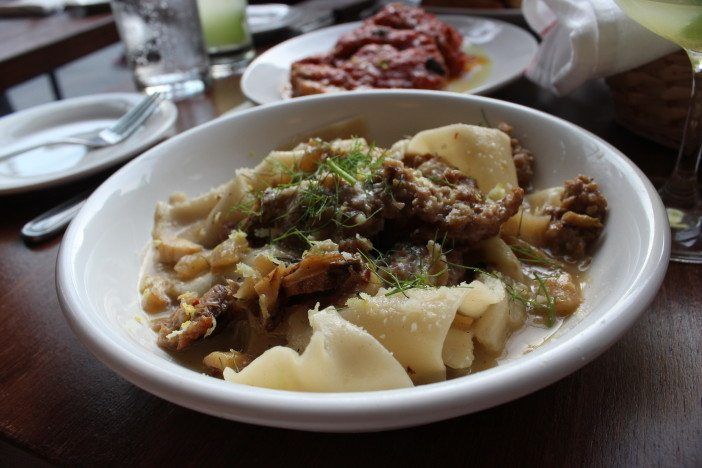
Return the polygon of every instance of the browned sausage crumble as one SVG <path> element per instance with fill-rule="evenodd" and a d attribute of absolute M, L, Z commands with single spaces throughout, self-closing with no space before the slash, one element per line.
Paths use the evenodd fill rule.
<path fill-rule="evenodd" d="M 498 128 L 509 136 L 510 136 L 513 160 L 516 168 L 519 186 L 528 191 L 531 189 L 532 180 L 534 175 L 534 166 L 535 160 L 532 152 L 521 145 L 520 140 L 513 136 L 513 127 L 504 122 L 498 123 Z"/>
<path fill-rule="evenodd" d="M 589 246 L 593 244 L 599 237 L 604 227 L 603 223 L 607 208 L 607 201 L 597 185 L 590 177 L 580 175 L 575 178 L 565 181 L 560 206 L 548 209 L 547 212 L 553 216 L 545 235 L 549 246 L 556 253 L 569 256 L 576 259 L 584 257 Z"/>

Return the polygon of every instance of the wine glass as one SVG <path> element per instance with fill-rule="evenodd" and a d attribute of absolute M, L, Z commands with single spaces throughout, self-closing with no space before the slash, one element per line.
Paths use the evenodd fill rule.
<path fill-rule="evenodd" d="M 702 148 L 702 81 L 702 0 L 615 0 L 628 16 L 653 32 L 681 46 L 686 52 L 691 62 L 693 74 L 691 99 L 686 120 L 682 141 L 673 173 L 659 191 L 667 210 L 672 232 L 671 260 L 686 263 L 702 263 L 702 207 L 697 180 Z"/>

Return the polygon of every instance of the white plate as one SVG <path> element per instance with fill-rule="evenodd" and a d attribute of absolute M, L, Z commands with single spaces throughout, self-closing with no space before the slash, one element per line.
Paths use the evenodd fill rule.
<path fill-rule="evenodd" d="M 169 135 L 177 116 L 177 110 L 174 104 L 165 100 L 144 125 L 127 140 L 114 146 L 87 151 L 85 147 L 74 145 L 64 145 L 40 148 L 0 162 L 0 195 L 24 192 L 57 185 L 88 176 L 117 163 L 124 161 L 143 151 Z M 143 95 L 132 93 L 110 93 L 75 98 L 49 103 L 14 113 L 0 119 L 0 148 L 5 152 L 34 143 L 91 131 L 110 126 L 132 107 L 142 99 Z"/>
<path fill-rule="evenodd" d="M 477 52 L 488 57 L 490 63 L 488 72 L 483 80 L 467 92 L 474 94 L 485 94 L 507 84 L 520 76 L 531 62 L 537 50 L 537 42 L 531 34 L 520 28 L 501 21 L 463 16 L 439 16 L 441 20 L 457 28 L 464 36 L 466 44 L 471 44 L 477 48 Z M 307 56 L 329 52 L 340 36 L 358 27 L 361 23 L 355 22 L 325 28 L 290 39 L 268 50 L 255 59 L 247 68 L 242 77 L 241 86 L 243 93 L 254 102 L 262 104 L 283 100 L 288 85 L 290 64 Z"/>
<path fill-rule="evenodd" d="M 301 15 L 299 11 L 285 4 L 271 3 L 272 4 L 251 5 L 247 6 L 246 11 L 248 25 L 252 34 L 256 35 L 261 34 L 266 34 L 281 30 L 290 27 L 293 23 L 299 19 Z"/>
<path fill-rule="evenodd" d="M 463 15 L 484 16 L 496 18 L 511 19 L 517 19 L 522 17 L 522 12 L 520 8 L 506 8 L 500 9 L 480 8 L 458 7 L 444 7 L 422 6 L 423 9 L 431 13 L 439 15 Z"/>
<path fill-rule="evenodd" d="M 668 264 L 670 235 L 665 210 L 654 188 L 640 170 L 614 147 L 581 128 L 543 112 L 502 101 L 447 92 L 385 90 L 307 97 L 247 110 L 212 121 L 166 141 L 121 168 L 93 193 L 64 236 L 57 262 L 57 286 L 59 299 L 69 324 L 80 339 L 99 359 L 133 384 L 177 404 L 212 415 L 252 423 L 309 430 L 338 431 L 368 431 L 411 426 L 462 415 L 512 400 L 549 384 L 580 368 L 608 348 L 633 324 L 658 291 Z M 319 394 L 263 389 L 222 381 L 184 367 L 156 345 L 156 334 L 148 327 L 146 314 L 140 310 L 137 283 L 144 249 L 150 240 L 155 205 L 177 190 L 197 195 L 230 179 L 238 167 L 255 165 L 264 154 L 298 136 L 352 116 L 365 116 L 370 129 L 370 139 L 383 146 L 423 129 L 457 122 L 508 121 L 520 139 L 537 157 L 534 185 L 539 188 L 559 185 L 580 173 L 593 176 L 609 199 L 609 213 L 604 235 L 592 262 L 582 308 L 543 345 L 529 353 L 503 361 L 499 366 L 466 377 L 407 389 L 354 393 Z"/>

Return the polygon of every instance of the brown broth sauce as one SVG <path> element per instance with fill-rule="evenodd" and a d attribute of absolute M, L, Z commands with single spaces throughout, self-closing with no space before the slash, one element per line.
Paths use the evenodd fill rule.
<path fill-rule="evenodd" d="M 496 353 L 486 349 L 478 342 L 474 340 L 474 360 L 472 366 L 467 369 L 452 369 L 447 367 L 447 379 L 462 377 L 494 367 L 505 361 L 513 359 L 530 352 L 544 344 L 560 329 L 568 317 L 557 316 L 556 321 L 552 327 L 547 327 L 542 316 L 529 314 L 524 325 L 509 336 L 503 352 Z M 245 347 L 232 331 L 227 330 L 219 334 L 202 341 L 190 348 L 179 352 L 169 352 L 175 362 L 198 372 L 207 373 L 207 369 L 203 364 L 203 358 L 213 351 L 227 351 L 231 349 L 243 352 Z M 257 355 L 261 354 L 266 350 L 275 346 L 283 346 L 287 344 L 284 334 L 277 333 L 268 335 L 259 335 L 252 343 L 256 350 L 249 349 L 250 353 Z M 585 282 L 584 273 L 578 265 L 566 264 L 565 270 L 572 275 L 582 288 Z"/>
<path fill-rule="evenodd" d="M 553 334 L 557 332 L 569 317 L 557 316 L 553 327 L 547 327 L 544 317 L 534 314 L 529 314 L 524 325 L 509 336 L 502 352 L 497 353 L 487 350 L 478 342 L 474 340 L 474 354 L 475 358 L 471 367 L 467 369 L 455 369 L 447 368 L 447 378 L 450 379 L 464 376 L 494 367 L 505 361 L 513 359 L 530 352 L 547 342 Z M 271 347 L 287 344 L 284 332 L 265 334 L 259 334 L 249 341 L 248 351 L 245 340 L 233 330 L 229 329 L 200 342 L 188 349 L 177 352 L 169 352 L 175 362 L 198 372 L 208 373 L 202 359 L 213 351 L 247 351 L 255 357 Z M 579 263 L 563 262 L 560 269 L 570 274 L 582 292 L 586 280 L 586 272 L 589 265 L 589 259 Z M 525 275 L 530 276 L 536 271 L 542 274 L 548 274 L 549 269 L 537 268 L 528 265 L 523 268 Z M 168 312 L 159 314 L 161 317 L 169 315 L 177 307 L 173 306 Z M 157 269 L 152 266 L 151 272 Z"/>
<path fill-rule="evenodd" d="M 182 351 L 168 351 L 169 355 L 178 363 L 188 368 L 199 372 L 208 373 L 208 370 L 203 363 L 203 359 L 209 354 L 216 351 L 247 351 L 256 356 L 275 346 L 285 346 L 287 343 L 284 335 L 276 333 L 264 334 L 260 334 L 252 340 L 248 349 L 245 343 L 230 328 L 220 333 L 199 342 L 191 347 Z"/>
<path fill-rule="evenodd" d="M 471 371 L 475 372 L 486 369 L 528 353 L 538 348 L 547 342 L 565 323 L 569 318 L 581 309 L 583 300 L 582 294 L 587 280 L 587 272 L 590 262 L 590 257 L 577 263 L 564 261 L 560 263 L 560 270 L 570 274 L 578 288 L 580 295 L 580 305 L 568 315 L 557 314 L 553 325 L 548 327 L 544 316 L 536 314 L 529 314 L 523 327 L 513 332 L 509 337 L 502 353 L 497 356 L 482 357 L 482 362 L 489 364 L 485 367 L 481 366 L 478 361 L 479 351 L 475 352 L 476 360 Z M 526 265 L 523 269 L 525 275 L 530 275 L 534 268 Z M 543 274 L 552 271 L 540 267 L 535 270 Z M 478 369 L 474 366 L 478 363 Z M 489 359 L 493 359 L 491 364 Z"/>

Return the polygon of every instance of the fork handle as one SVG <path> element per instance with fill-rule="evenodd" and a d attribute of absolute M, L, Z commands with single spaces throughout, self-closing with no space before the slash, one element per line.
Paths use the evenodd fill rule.
<path fill-rule="evenodd" d="M 65 228 L 82 207 L 85 203 L 89 192 L 84 192 L 53 208 L 35 218 L 24 225 L 21 232 L 22 236 L 27 242 L 34 243 L 43 241 L 53 236 Z"/>
<path fill-rule="evenodd" d="M 57 140 L 39 143 L 26 146 L 17 150 L 12 151 L 7 153 L 0 154 L 0 161 L 6 160 L 31 150 L 47 146 L 53 146 L 63 144 L 77 145 L 90 146 L 84 141 L 80 141 L 76 139 L 67 138 L 65 139 Z"/>

